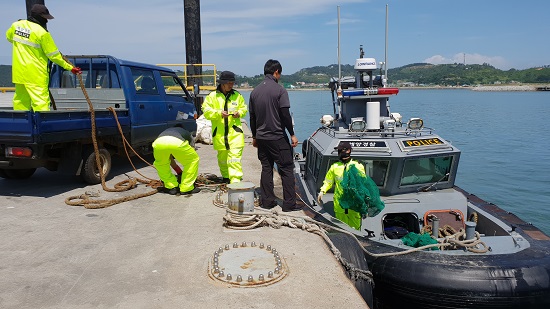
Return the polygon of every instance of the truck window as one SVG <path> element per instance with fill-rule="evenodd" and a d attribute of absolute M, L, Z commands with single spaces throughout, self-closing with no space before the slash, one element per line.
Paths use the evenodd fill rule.
<path fill-rule="evenodd" d="M 158 95 L 159 93 L 155 79 L 152 71 L 141 69 L 131 68 L 132 75 L 134 82 L 135 89 L 137 94 Z"/>
<path fill-rule="evenodd" d="M 89 65 L 84 67 L 82 70 L 82 80 L 85 81 L 85 88 L 121 88 L 118 76 L 116 69 L 113 64 L 108 75 L 105 69 L 105 65 L 97 65 L 95 63 L 91 71 L 89 69 Z M 69 71 L 62 70 L 62 74 L 60 88 L 81 88 L 78 79 Z M 96 68 L 100 66 L 100 69 Z"/>
<path fill-rule="evenodd" d="M 162 80 L 163 85 L 166 91 L 166 95 L 171 95 L 186 96 L 188 101 L 191 101 L 191 97 L 189 93 L 183 84 L 183 82 L 179 79 L 175 73 L 161 71 L 160 73 Z"/>
<path fill-rule="evenodd" d="M 121 88 L 118 76 L 115 70 L 109 70 L 109 71 L 108 75 L 105 70 L 100 70 L 95 74 L 96 76 L 96 83 L 95 87 L 98 88 Z"/>

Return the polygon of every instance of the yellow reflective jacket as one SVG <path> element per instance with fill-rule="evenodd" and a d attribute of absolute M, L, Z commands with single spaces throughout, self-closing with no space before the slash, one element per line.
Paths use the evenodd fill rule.
<path fill-rule="evenodd" d="M 214 150 L 225 150 L 244 147 L 244 134 L 241 121 L 241 118 L 245 116 L 248 111 L 244 98 L 239 92 L 233 89 L 226 96 L 218 89 L 208 95 L 202 105 L 202 110 L 205 118 L 212 122 L 212 134 Z M 238 119 L 232 116 L 223 119 L 221 114 L 225 109 L 230 114 L 236 111 L 241 115 Z"/>
<path fill-rule="evenodd" d="M 366 175 L 365 172 L 364 166 L 360 163 L 352 159 L 346 164 L 340 161 L 333 163 L 327 172 L 322 186 L 320 189 L 321 192 L 326 193 L 335 184 L 333 203 L 334 201 L 334 211 L 338 213 L 344 213 L 345 211 L 340 205 L 339 201 L 343 193 L 343 189 L 341 185 L 342 179 L 343 181 L 344 170 L 348 168 L 353 165 L 357 168 L 362 175 Z"/>
<path fill-rule="evenodd" d="M 12 55 L 13 59 L 12 64 L 12 82 L 16 84 L 29 84 L 47 86 L 49 79 L 47 64 L 48 64 L 48 59 L 62 67 L 66 70 L 70 70 L 74 67 L 64 60 L 61 54 L 56 46 L 50 33 L 39 24 L 26 20 L 20 20 L 13 23 L 6 33 L 6 37 L 9 42 L 13 44 Z"/>

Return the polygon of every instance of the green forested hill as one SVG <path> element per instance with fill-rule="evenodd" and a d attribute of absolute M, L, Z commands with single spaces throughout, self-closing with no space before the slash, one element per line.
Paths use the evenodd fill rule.
<path fill-rule="evenodd" d="M 520 70 L 513 69 L 506 71 L 497 69 L 487 64 L 480 65 L 448 64 L 435 65 L 424 63 L 416 63 L 388 70 L 389 82 L 395 85 L 410 83 L 417 85 L 467 85 L 490 84 L 500 83 L 504 84 L 513 83 L 532 83 L 539 84 L 550 83 L 550 66 Z M 312 83 L 327 83 L 331 77 L 338 77 L 338 69 L 337 65 L 329 65 L 331 66 L 306 68 L 299 71 L 291 75 L 283 75 L 284 82 L 291 83 L 301 82 Z M 352 65 L 342 65 L 342 76 L 351 76 L 355 74 Z"/>
<path fill-rule="evenodd" d="M 520 70 L 513 69 L 506 71 L 499 70 L 487 64 L 478 65 L 476 64 L 469 65 L 459 64 L 447 64 L 435 65 L 422 63 L 412 64 L 398 68 L 388 70 L 388 74 L 391 83 L 409 83 L 431 85 L 445 85 L 449 86 L 460 85 L 471 85 L 500 83 L 504 84 L 513 83 L 532 83 L 536 84 L 545 83 L 550 83 L 550 66 Z"/>
<path fill-rule="evenodd" d="M 522 70 L 511 69 L 506 71 L 500 70 L 488 64 L 479 65 L 475 64 L 446 64 L 436 65 L 424 63 L 416 63 L 388 70 L 389 82 L 393 85 L 413 84 L 418 85 L 440 85 L 445 86 L 489 84 L 499 83 L 504 84 L 514 83 L 545 84 L 550 84 L 550 65 Z M 331 77 L 338 77 L 338 66 L 335 64 L 327 66 L 318 66 L 302 69 L 290 75 L 283 75 L 283 83 L 292 85 L 309 84 L 327 84 Z M 11 82 L 11 65 L 0 65 L 0 87 L 13 86 Z M 237 84 L 247 83 L 253 87 L 260 83 L 264 75 L 258 75 L 251 77 L 237 75 Z M 342 65 L 342 76 L 353 76 L 355 72 L 352 65 Z"/>

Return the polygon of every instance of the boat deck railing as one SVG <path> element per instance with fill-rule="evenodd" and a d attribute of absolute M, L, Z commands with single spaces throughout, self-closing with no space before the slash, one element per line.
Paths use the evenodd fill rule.
<path fill-rule="evenodd" d="M 332 127 L 322 127 L 321 129 L 326 131 L 328 135 L 334 138 L 347 138 L 351 137 L 356 138 L 363 138 L 367 139 L 374 138 L 395 138 L 418 137 L 424 135 L 430 136 L 435 134 L 434 132 L 435 130 L 431 128 L 423 128 L 419 130 L 412 130 L 402 127 L 398 127 L 394 129 L 384 129 L 368 131 L 360 131 L 338 130 Z"/>

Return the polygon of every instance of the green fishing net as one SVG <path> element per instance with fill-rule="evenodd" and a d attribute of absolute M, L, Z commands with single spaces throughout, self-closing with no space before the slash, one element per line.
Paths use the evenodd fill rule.
<path fill-rule="evenodd" d="M 400 238 L 404 245 L 405 245 L 417 248 L 420 247 L 427 245 L 433 244 L 437 244 L 438 242 L 437 240 L 433 238 L 427 233 L 422 234 L 418 234 L 413 232 L 411 232 Z M 437 247 L 432 247 L 431 250 L 439 250 L 439 248 Z"/>
<path fill-rule="evenodd" d="M 379 189 L 370 177 L 365 177 L 357 168 L 354 164 L 351 164 L 349 168 L 345 169 L 341 185 L 343 189 L 343 193 L 339 200 L 340 206 L 344 209 L 350 209 L 358 212 L 362 215 L 367 215 L 370 217 L 374 217 L 383 210 L 385 206 L 383 201 L 380 198 Z"/>

